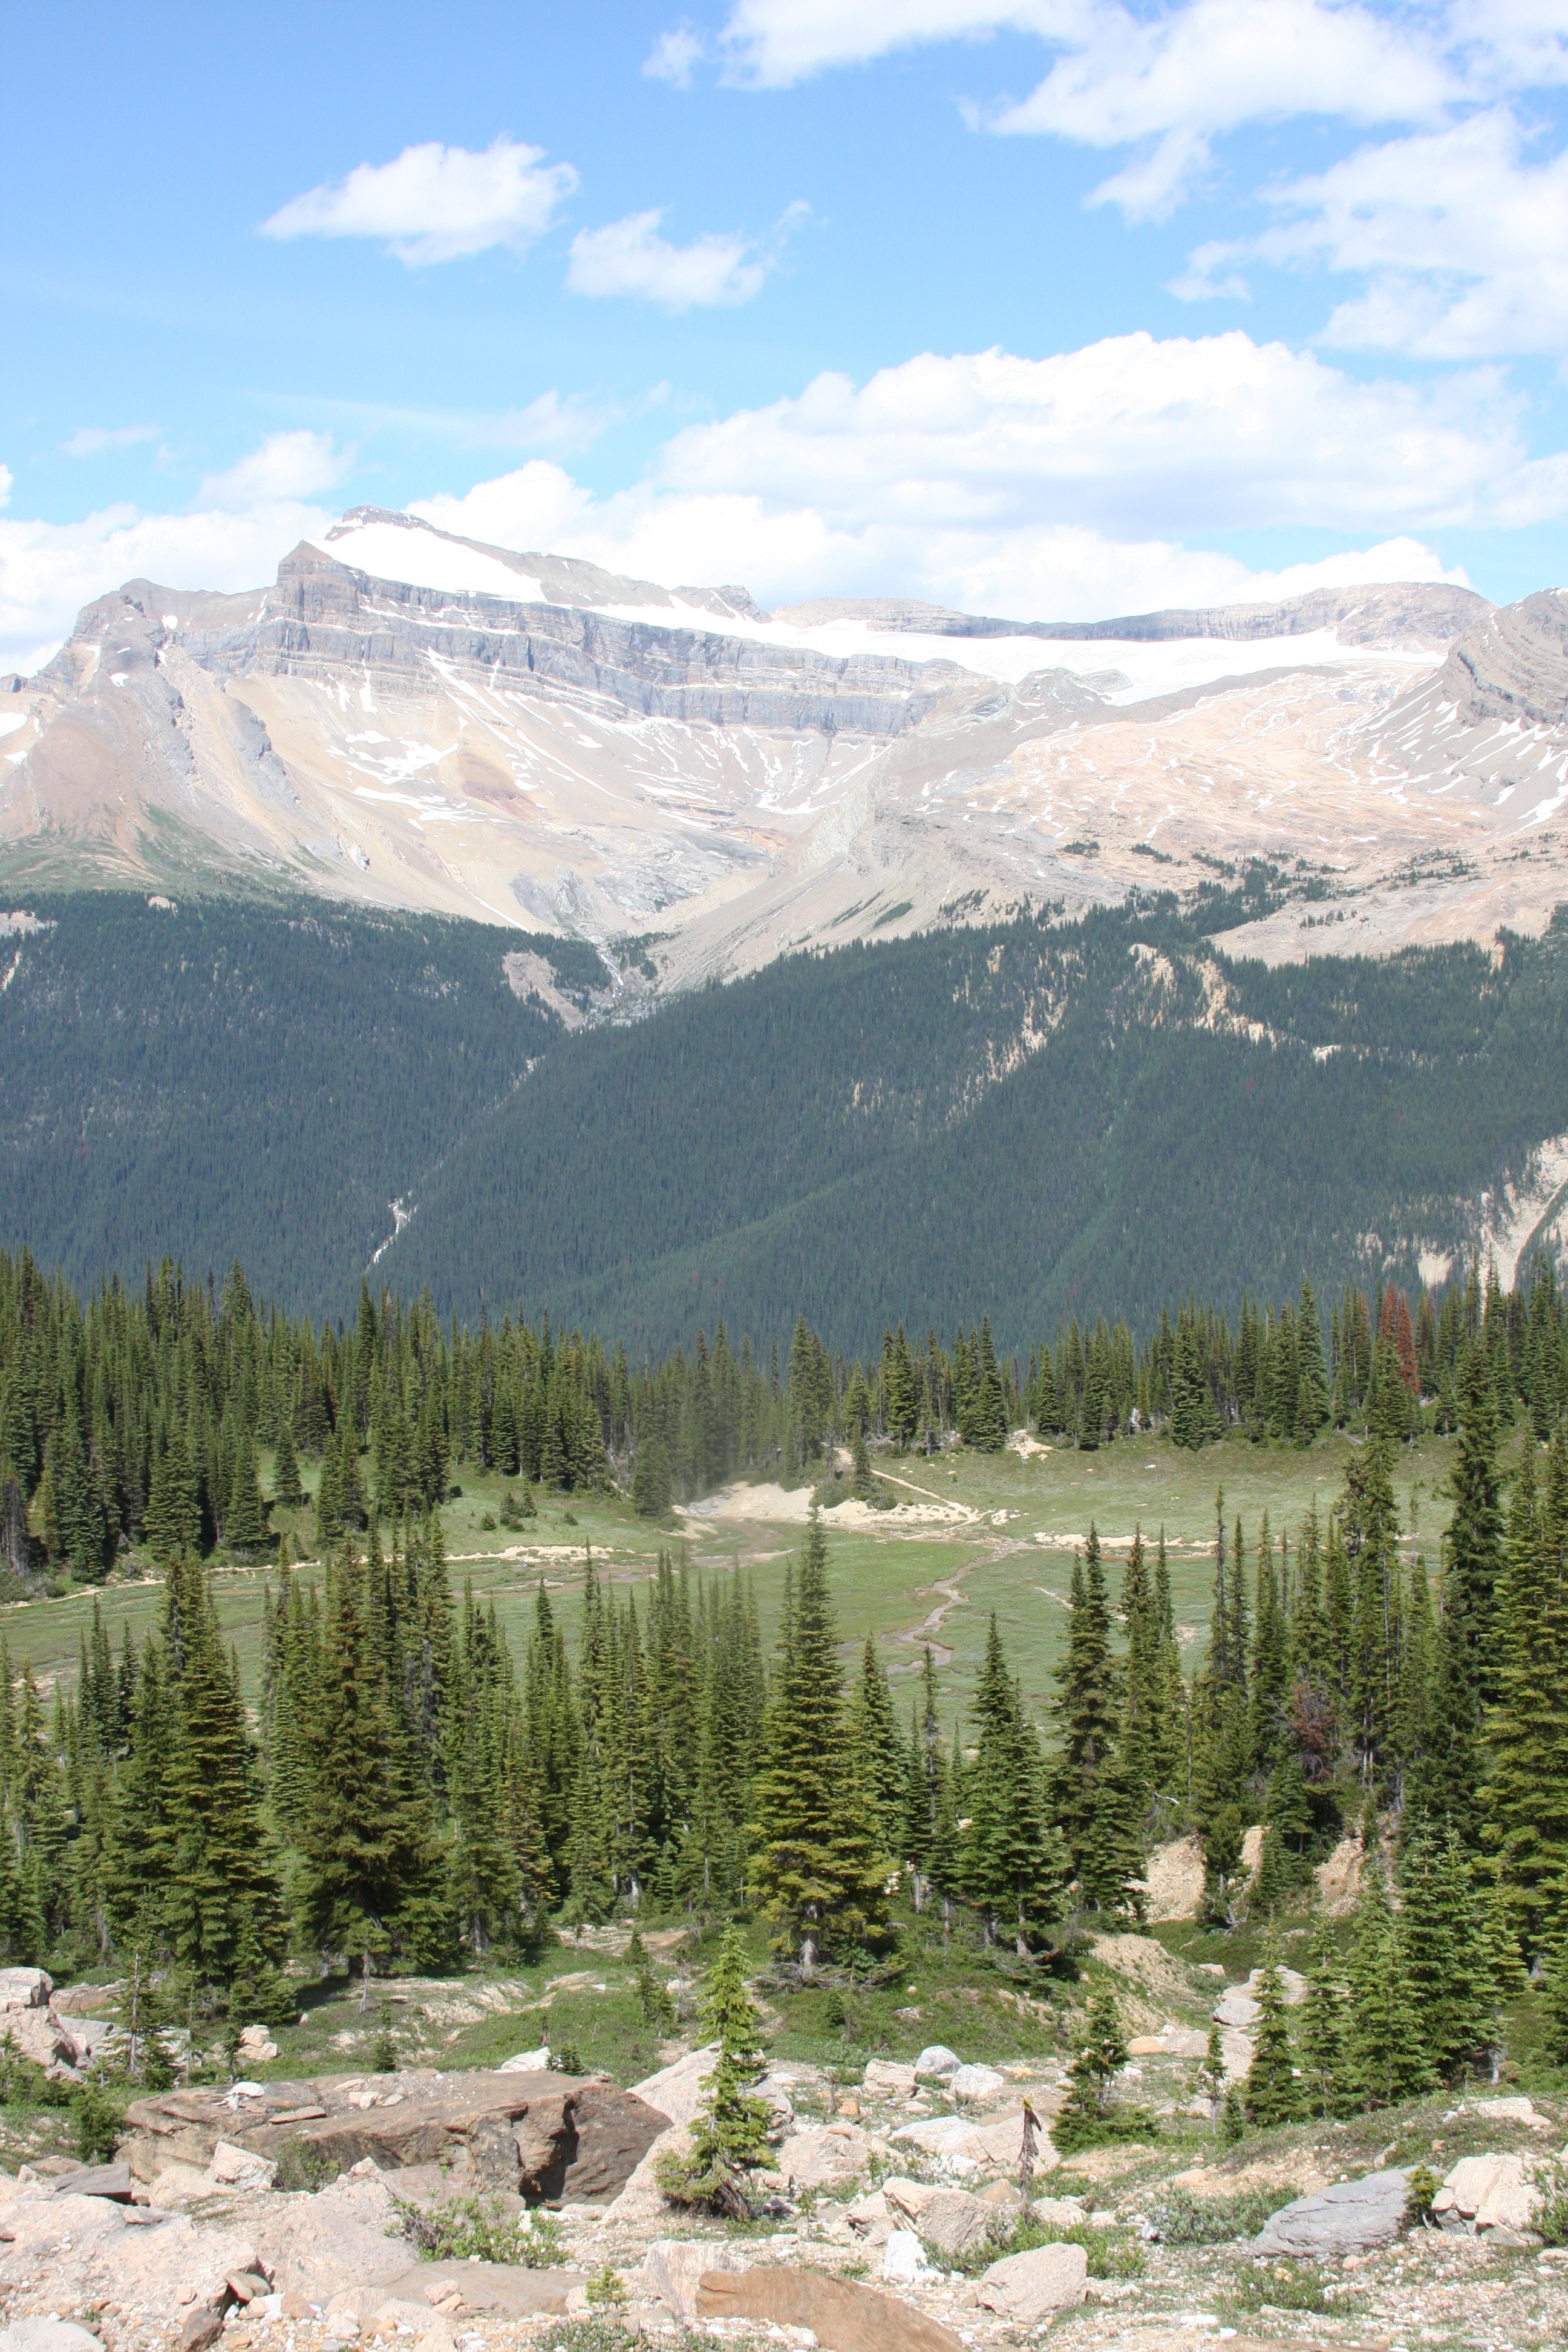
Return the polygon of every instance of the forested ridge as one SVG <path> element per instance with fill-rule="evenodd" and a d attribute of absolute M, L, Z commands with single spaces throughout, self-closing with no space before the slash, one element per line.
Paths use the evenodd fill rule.
<path fill-rule="evenodd" d="M 168 1254 L 204 1272 L 240 1256 L 258 1286 L 296 1312 L 350 1313 L 372 1255 L 399 1290 L 471 1320 L 517 1304 L 661 1357 L 700 1325 L 786 1340 L 799 1312 L 835 1351 L 864 1354 L 900 1316 L 922 1330 L 991 1321 L 999 1349 L 1021 1352 L 1072 1314 L 1150 1325 L 1189 1289 L 1237 1315 L 1243 1293 L 1293 1297 L 1309 1277 L 1323 1296 L 1388 1273 L 1414 1294 L 1421 1251 L 1466 1254 L 1483 1192 L 1568 1125 L 1568 932 L 1366 961 L 1323 958 L 1274 971 L 1224 957 L 1226 903 L 1187 918 L 1163 900 L 1054 927 L 1027 921 L 787 958 L 745 980 L 661 1002 L 643 1019 L 567 1031 L 554 1010 L 507 985 L 502 954 L 531 945 L 580 1005 L 613 993 L 593 949 L 466 924 L 309 906 L 149 908 L 141 901 L 85 896 L 37 904 L 52 928 L 6 940 L 0 1001 L 0 1237 L 81 1282 Z"/>
<path fill-rule="evenodd" d="M 1347 1293 L 1321 1324 L 1310 1289 L 1278 1311 L 1179 1311 L 1147 1335 L 1069 1326 L 1022 1367 L 998 1359 L 987 1328 L 912 1346 L 897 1328 L 870 1359 L 837 1360 L 801 1319 L 782 1363 L 721 1338 L 635 1370 L 595 1340 L 521 1323 L 443 1330 L 428 1307 L 363 1291 L 356 1321 L 319 1329 L 258 1305 L 237 1266 L 218 1294 L 165 1265 L 135 1290 L 107 1283 L 84 1301 L 26 1258 L 0 1258 L 0 1487 L 15 1572 L 103 1578 L 127 1544 L 162 1567 L 161 1624 L 114 1652 L 96 1606 L 74 1685 L 46 1707 L 28 1667 L 0 1653 L 0 1929 L 14 1957 L 145 1968 L 172 2012 L 266 2016 L 293 2003 L 281 1967 L 291 1952 L 374 1970 L 534 1947 L 552 1921 L 760 1912 L 786 1958 L 870 1963 L 895 1945 L 900 1900 L 1026 1971 L 1050 1967 L 1082 1915 L 1138 1918 L 1148 1849 L 1186 1830 L 1199 1839 L 1215 1918 L 1289 1901 L 1331 1847 L 1359 1840 L 1363 1893 L 1348 1953 L 1320 1934 L 1296 2076 L 1261 2030 L 1254 2119 L 1396 2098 L 1478 2061 L 1526 1966 L 1544 1967 L 1568 2051 L 1568 1444 L 1563 1419 L 1568 1309 L 1548 1265 L 1510 1294 L 1477 1269 L 1436 1300 Z M 700 1485 L 747 1469 L 876 1493 L 878 1465 L 913 1444 L 999 1446 L 1020 1406 L 1046 1431 L 1098 1447 L 1150 1424 L 1197 1447 L 1221 1425 L 1298 1447 L 1335 1419 L 1362 1433 L 1333 1503 L 1293 1527 L 1241 1526 L 1215 1496 L 1213 1609 L 1203 1658 L 1183 1675 L 1163 1536 L 1140 1534 L 1113 1599 L 1095 1529 L 1074 1559 L 1067 1640 L 1046 1721 L 1027 1709 L 995 1628 L 968 1709 L 955 1721 L 929 1651 L 907 1715 L 871 1643 L 847 1681 L 815 1513 L 766 1656 L 753 1593 L 738 1572 L 701 1579 L 664 1555 L 651 1587 L 605 1588 L 587 1558 L 575 1654 L 542 1586 L 521 1655 L 448 1573 L 439 1507 L 455 1465 L 477 1459 L 532 1487 L 622 1480 L 656 1514 L 674 1476 Z M 219 1632 L 211 1580 L 220 1559 L 270 1551 L 261 1448 L 279 1500 L 299 1502 L 300 1456 L 319 1458 L 312 1562 L 278 1544 L 253 1713 Z M 1400 1440 L 1435 1423 L 1458 1428 L 1450 1525 L 1429 1559 L 1394 1497 Z M 1265 1825 L 1256 1873 L 1241 1858 L 1247 1823 Z"/>

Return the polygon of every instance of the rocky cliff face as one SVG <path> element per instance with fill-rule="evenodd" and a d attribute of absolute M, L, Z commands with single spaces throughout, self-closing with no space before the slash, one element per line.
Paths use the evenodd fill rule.
<path fill-rule="evenodd" d="M 87 608 L 63 651 L 0 712 L 0 866 L 9 893 L 95 880 L 172 889 L 306 889 L 609 938 L 658 929 L 671 978 L 740 969 L 795 945 L 1047 902 L 1074 908 L 1153 883 L 1185 889 L 1249 858 L 1316 875 L 1318 893 L 1352 898 L 1361 947 L 1537 918 L 1563 884 L 1548 836 L 1568 674 L 1563 600 L 1546 594 L 1497 614 L 1464 590 L 1400 586 L 1316 594 L 1281 604 L 1066 625 L 1002 622 L 894 600 L 761 610 L 742 588 L 664 590 L 574 560 L 485 547 L 365 509 L 287 558 L 270 587 L 237 596 L 174 592 L 138 580 Z M 1463 865 L 1418 903 L 1394 886 L 1435 851 Z M 1313 920 L 1258 938 L 1265 953 L 1310 951 Z M 1532 824 L 1529 872 L 1504 856 L 1510 826 Z"/>

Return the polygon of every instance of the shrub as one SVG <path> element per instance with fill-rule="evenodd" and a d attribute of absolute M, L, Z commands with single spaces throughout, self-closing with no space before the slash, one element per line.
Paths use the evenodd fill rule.
<path fill-rule="evenodd" d="M 316 2191 L 336 2178 L 339 2168 L 337 2161 L 317 2144 L 299 2137 L 292 2137 L 280 2144 L 276 2161 L 275 2188 L 283 2192 Z"/>
<path fill-rule="evenodd" d="M 89 2082 L 82 2086 L 73 2100 L 73 2119 L 78 2153 L 85 2163 L 111 2161 L 124 2121 L 124 2105 L 99 2085 Z"/>
<path fill-rule="evenodd" d="M 498 2200 L 470 2197 L 435 2202 L 427 2208 L 406 2207 L 404 2212 L 404 2232 L 416 2247 L 420 2261 L 479 2259 L 516 2267 L 542 2268 L 557 2265 L 563 2260 L 564 2245 L 560 2221 L 543 2212 L 511 2214 Z"/>
<path fill-rule="evenodd" d="M 1231 2298 L 1238 2309 L 1250 2312 L 1268 2308 L 1296 2313 L 1324 2314 L 1333 2307 L 1324 2293 L 1328 2283 L 1317 2263 L 1302 2261 L 1284 2261 L 1272 2263 L 1256 2263 L 1244 2265 L 1237 2278 Z"/>
<path fill-rule="evenodd" d="M 1196 2198 L 1184 2189 L 1173 2188 L 1151 2210 L 1149 2217 L 1165 2243 L 1175 2245 L 1212 2245 L 1255 2235 L 1273 2214 L 1290 2200 L 1279 2191 L 1258 2190 L 1225 2198 Z"/>
<path fill-rule="evenodd" d="M 1537 2174 L 1537 2209 L 1532 2226 L 1546 2246 L 1557 2247 L 1568 2245 L 1568 2172 L 1563 2166 L 1554 2164 L 1550 2169 L 1542 2168 Z"/>

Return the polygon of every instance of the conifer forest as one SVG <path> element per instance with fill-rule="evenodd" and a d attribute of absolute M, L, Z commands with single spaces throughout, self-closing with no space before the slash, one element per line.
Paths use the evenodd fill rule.
<path fill-rule="evenodd" d="M 1509 1291 L 1477 1259 L 1439 1292 L 1361 1291 L 1224 1309 L 1179 1302 L 1147 1330 L 1069 1321 L 1021 1356 L 998 1352 L 988 1323 L 945 1337 L 889 1329 L 876 1352 L 846 1360 L 798 1318 L 784 1348 L 716 1330 L 657 1360 L 519 1316 L 467 1327 L 364 1284 L 354 1319 L 319 1327 L 258 1300 L 237 1262 L 220 1286 L 163 1266 L 80 1295 L 23 1252 L 0 1257 L 0 1496 L 9 1610 L 0 1655 L 0 1927 L 12 1959 L 133 1973 L 179 2014 L 284 2019 L 301 1962 L 363 1981 L 532 1955 L 559 1929 L 615 1921 L 752 1921 L 784 1966 L 878 1977 L 914 1937 L 1048 1987 L 1089 1923 L 1139 1925 L 1155 1851 L 1195 1839 L 1209 1933 L 1307 1912 L 1317 1866 L 1354 1842 L 1364 1861 L 1348 1931 L 1317 1915 L 1293 2041 L 1267 2000 L 1242 2122 L 1387 2104 L 1489 2064 L 1507 2007 L 1530 1987 L 1548 2050 L 1568 2061 L 1568 1304 L 1544 1260 Z M 1047 1704 L 1030 1704 L 995 1615 L 960 1701 L 934 1641 L 892 1662 L 872 1638 L 845 1654 L 828 1534 L 847 1503 L 867 1522 L 910 1481 L 1019 1445 L 1089 1465 L 1149 1449 L 1215 1473 L 1202 1638 L 1178 1627 L 1165 1531 L 1148 1524 L 1112 1559 L 1093 1519 L 1076 1542 Z M 755 1569 L 691 1567 L 689 1506 L 747 1486 L 804 1506 L 764 1609 Z M 530 1521 L 594 1497 L 649 1531 L 652 1573 L 617 1578 L 584 1545 L 554 1592 L 525 1566 Z M 447 1558 L 450 1499 L 473 1479 L 498 1486 L 524 1591 L 510 1633 Z M 1298 1517 L 1226 1508 L 1223 1465 L 1246 1459 L 1267 1488 L 1321 1454 L 1336 1477 Z M 27 1655 L 29 1612 L 90 1587 L 76 1662 L 42 1685 Z M 263 1585 L 257 1667 L 244 1678 L 219 1604 L 237 1576 Z M 1441 1498 L 1416 1526 L 1402 1464 L 1417 1442 L 1445 1448 Z M 159 1598 L 140 1635 L 110 1633 L 118 1595 L 151 1574 Z"/>

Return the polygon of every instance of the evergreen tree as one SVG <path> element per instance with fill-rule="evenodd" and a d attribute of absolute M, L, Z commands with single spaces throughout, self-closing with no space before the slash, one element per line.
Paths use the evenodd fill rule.
<path fill-rule="evenodd" d="M 1255 2031 L 1254 2053 L 1242 2092 L 1247 2121 L 1263 2129 L 1298 2119 L 1303 2111 L 1302 2094 L 1295 2075 L 1294 2056 L 1277 1948 L 1271 1946 L 1258 1981 L 1257 1996 L 1258 2011 Z"/>
<path fill-rule="evenodd" d="M 962 1834 L 959 1866 L 966 1896 L 981 1913 L 985 1944 L 1010 1934 L 1019 1958 L 1032 1958 L 1032 1941 L 1050 1933 L 1061 1912 L 1071 1865 L 1064 1843 L 1046 1813 L 1039 1746 L 1016 1686 L 1008 1672 L 994 1615 L 973 1708 L 976 1735 L 975 1759 L 965 1783 L 969 1826 Z"/>
<path fill-rule="evenodd" d="M 1300 2009 L 1298 2042 L 1306 2110 L 1315 2117 L 1331 2118 L 1346 2111 L 1348 2090 L 1346 2065 L 1346 1990 L 1340 1956 L 1326 1915 L 1319 1914 L 1309 1951 L 1306 1991 Z"/>
<path fill-rule="evenodd" d="M 660 2188 L 681 2202 L 700 2204 L 735 2219 L 748 2218 L 752 2210 L 746 2176 L 769 2162 L 766 2105 L 754 2093 L 764 2069 L 756 2018 L 745 1985 L 745 1947 L 737 1928 L 728 1929 L 699 2017 L 704 2040 L 719 2044 L 719 2053 L 691 2123 L 689 2155 L 666 2159 L 659 2175 Z"/>
<path fill-rule="evenodd" d="M 1416 2096 L 1431 2085 L 1432 2074 L 1422 2022 L 1415 2007 L 1404 1941 L 1396 1926 L 1381 1867 L 1370 1860 L 1363 1869 L 1363 1885 L 1353 1925 L 1349 1969 L 1350 2021 L 1345 2059 L 1347 2088 L 1368 2105 L 1383 2105 Z"/>
<path fill-rule="evenodd" d="M 878 1837 L 873 1800 L 858 1772 L 845 1704 L 827 1580 L 826 1545 L 819 1513 L 813 1505 L 791 1612 L 786 1619 L 760 1768 L 752 1795 L 752 1881 L 784 1946 L 798 1949 L 809 1971 L 819 1954 L 884 1941 L 886 1932 L 888 1861 Z"/>
<path fill-rule="evenodd" d="M 274 1500 L 280 1507 L 295 1507 L 302 1504 L 306 1498 L 300 1471 L 290 1414 L 284 1413 L 279 1422 L 274 1471 Z"/>
<path fill-rule="evenodd" d="M 1067 1653 L 1056 1676 L 1059 1692 L 1057 1712 L 1061 1746 L 1053 1774 L 1054 1804 L 1083 1904 L 1092 1909 L 1131 1909 L 1142 1917 L 1136 1799 L 1127 1784 L 1117 1748 L 1121 1693 L 1110 1640 L 1110 1617 L 1097 1529 L 1092 1521 L 1084 1551 L 1074 1555 Z"/>

